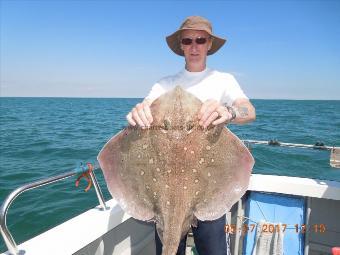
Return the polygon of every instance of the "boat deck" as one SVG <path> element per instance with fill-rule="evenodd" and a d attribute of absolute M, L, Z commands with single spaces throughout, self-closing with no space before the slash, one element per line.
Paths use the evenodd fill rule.
<path fill-rule="evenodd" d="M 102 210 L 98 208 L 91 209 L 19 245 L 19 249 L 25 252 L 25 255 L 56 254 L 54 255 L 69 254 L 92 254 L 99 255 L 103 254 L 107 255 L 116 254 L 145 254 L 150 255 L 155 254 L 154 233 L 154 225 L 134 220 L 128 215 L 117 205 L 116 201 L 112 199 L 106 202 L 109 210 Z M 323 254 L 330 254 L 330 249 L 335 246 L 340 246 L 340 221 L 337 219 L 340 211 L 340 183 L 333 181 L 326 181 L 302 178 L 252 174 L 251 181 L 249 187 L 248 192 L 256 191 L 276 193 L 306 197 L 309 201 L 309 208 L 311 212 L 309 220 L 310 224 L 324 224 L 327 230 L 323 233 L 310 232 L 305 243 L 310 255 Z M 231 235 L 231 254 L 241 254 L 242 250 L 243 239 L 243 235 Z M 237 224 L 238 215 L 244 211 L 244 201 L 241 206 L 235 205 L 228 215 L 228 223 Z"/>

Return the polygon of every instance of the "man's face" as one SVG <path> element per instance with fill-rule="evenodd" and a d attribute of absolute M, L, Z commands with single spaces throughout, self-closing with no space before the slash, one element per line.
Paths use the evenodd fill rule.
<path fill-rule="evenodd" d="M 188 71 L 200 71 L 204 70 L 206 62 L 207 53 L 210 48 L 212 44 L 212 40 L 207 32 L 198 30 L 183 30 L 180 37 L 181 43 L 181 47 L 183 51 L 185 57 L 186 63 L 186 67 Z M 191 43 L 188 39 L 192 39 Z M 206 39 L 205 41 L 204 43 L 204 39 Z"/>

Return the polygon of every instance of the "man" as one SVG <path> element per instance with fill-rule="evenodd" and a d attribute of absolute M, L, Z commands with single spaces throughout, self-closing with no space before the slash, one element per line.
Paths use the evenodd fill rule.
<path fill-rule="evenodd" d="M 150 127 L 153 120 L 150 109 L 151 103 L 162 94 L 178 85 L 179 85 L 200 99 L 203 103 L 198 115 L 199 123 L 202 127 L 207 128 L 210 124 L 215 125 L 223 123 L 231 123 L 242 124 L 255 120 L 255 109 L 234 78 L 231 74 L 219 72 L 206 67 L 207 56 L 213 54 L 221 48 L 226 40 L 213 35 L 211 25 L 209 21 L 199 16 L 190 16 L 183 23 L 179 29 L 174 33 L 166 38 L 168 45 L 173 52 L 185 58 L 185 69 L 177 74 L 163 78 L 153 86 L 148 96 L 140 103 L 135 106 L 127 116 L 127 119 L 130 125 L 134 126 L 138 125 L 142 128 Z M 197 250 L 200 255 L 222 255 L 227 254 L 226 232 L 224 232 L 225 216 L 213 221 L 198 221 L 197 227 L 193 228 L 194 239 Z M 185 254 L 185 237 L 180 243 L 177 254 Z M 156 242 L 157 254 L 161 254 L 162 245 L 156 232 Z"/>

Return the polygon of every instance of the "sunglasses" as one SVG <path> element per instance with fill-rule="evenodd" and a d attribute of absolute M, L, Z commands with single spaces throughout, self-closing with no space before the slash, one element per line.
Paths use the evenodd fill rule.
<path fill-rule="evenodd" d="M 199 37 L 195 38 L 196 45 L 197 44 L 205 44 L 207 42 L 207 38 L 202 37 Z M 191 38 L 182 38 L 181 41 L 182 44 L 185 45 L 191 45 L 193 43 L 193 39 Z"/>

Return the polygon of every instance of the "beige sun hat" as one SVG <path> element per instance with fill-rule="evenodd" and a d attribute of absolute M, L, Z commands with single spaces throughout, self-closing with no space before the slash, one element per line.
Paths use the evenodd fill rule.
<path fill-rule="evenodd" d="M 170 35 L 166 37 L 166 40 L 168 45 L 172 51 L 181 56 L 184 56 L 183 51 L 180 46 L 180 34 L 182 30 L 197 30 L 206 31 L 212 38 L 212 46 L 210 50 L 208 51 L 207 55 L 211 55 L 218 51 L 224 44 L 227 40 L 212 34 L 212 26 L 210 22 L 206 19 L 202 17 L 198 16 L 188 16 L 177 31 Z"/>

